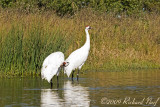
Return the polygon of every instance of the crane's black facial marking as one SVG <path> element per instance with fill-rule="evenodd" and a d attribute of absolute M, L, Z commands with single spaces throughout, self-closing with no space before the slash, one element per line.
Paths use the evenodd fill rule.
<path fill-rule="evenodd" d="M 61 65 L 61 67 L 65 67 L 69 65 L 69 62 L 63 62 Z"/>
<path fill-rule="evenodd" d="M 90 30 L 92 28 L 90 26 L 86 26 L 86 29 Z"/>
<path fill-rule="evenodd" d="M 69 62 L 63 62 L 65 63 L 64 67 L 68 66 L 69 64 Z"/>

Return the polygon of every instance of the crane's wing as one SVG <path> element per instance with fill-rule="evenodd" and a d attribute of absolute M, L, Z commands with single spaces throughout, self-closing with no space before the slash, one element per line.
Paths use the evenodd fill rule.
<path fill-rule="evenodd" d="M 78 68 L 80 69 L 83 65 L 87 59 L 89 51 L 87 51 L 83 48 L 79 48 L 81 49 L 78 49 L 71 53 L 67 59 L 66 58 L 65 62 L 69 62 L 69 65 L 68 66 L 64 68 L 64 70 L 68 77 L 69 77 L 73 69 L 74 70 Z"/>
<path fill-rule="evenodd" d="M 58 73 L 61 69 L 60 65 L 64 62 L 64 54 L 61 52 L 55 52 L 51 54 L 44 60 L 41 71 L 41 75 L 42 79 L 46 79 L 49 83 L 50 81 L 54 75 L 58 74 Z"/>

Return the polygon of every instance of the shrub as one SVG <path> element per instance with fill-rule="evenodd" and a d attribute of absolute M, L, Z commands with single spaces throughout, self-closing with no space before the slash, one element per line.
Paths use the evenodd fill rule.
<path fill-rule="evenodd" d="M 35 9 L 41 10 L 51 10 L 55 11 L 58 15 L 62 16 L 66 14 L 68 14 L 72 15 L 83 8 L 91 8 L 97 11 L 108 12 L 112 12 L 116 14 L 126 13 L 128 15 L 143 12 L 141 11 L 154 12 L 159 13 L 160 11 L 160 1 L 158 0 L 1 0 L 0 2 L 0 6 L 3 8 L 13 7 L 18 8 L 23 10 L 32 11 Z"/>

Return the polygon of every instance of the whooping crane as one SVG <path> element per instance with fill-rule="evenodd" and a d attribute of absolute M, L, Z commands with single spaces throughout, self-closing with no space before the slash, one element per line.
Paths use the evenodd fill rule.
<path fill-rule="evenodd" d="M 87 59 L 88 55 L 89 55 L 90 45 L 90 38 L 88 30 L 92 28 L 89 26 L 88 25 L 85 29 L 86 35 L 86 41 L 84 45 L 80 48 L 71 53 L 67 59 L 66 58 L 65 62 L 69 62 L 69 65 L 64 68 L 64 70 L 68 77 L 69 77 L 73 69 L 72 78 L 72 82 L 73 80 L 73 78 L 75 69 L 77 69 L 78 67 L 77 80 L 78 80 L 79 71 Z"/>
<path fill-rule="evenodd" d="M 45 59 L 43 63 L 41 71 L 41 75 L 42 79 L 44 79 L 48 81 L 50 83 L 51 81 L 51 89 L 52 87 L 52 83 L 53 85 L 52 80 L 53 76 L 56 75 L 57 77 L 57 84 L 58 82 L 58 76 L 61 69 L 62 68 L 66 67 L 66 65 L 67 67 L 69 63 L 68 62 L 64 62 L 64 54 L 61 52 L 55 52 L 51 54 L 47 57 Z"/>

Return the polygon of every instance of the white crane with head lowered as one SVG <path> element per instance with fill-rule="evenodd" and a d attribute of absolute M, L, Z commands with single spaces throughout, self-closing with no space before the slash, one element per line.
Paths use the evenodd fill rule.
<path fill-rule="evenodd" d="M 51 81 L 51 89 L 52 87 L 52 79 L 55 74 L 57 77 L 57 86 L 58 84 L 58 76 L 61 69 L 62 68 L 66 67 L 66 65 L 67 67 L 69 63 L 68 62 L 64 62 L 64 54 L 61 52 L 55 52 L 51 54 L 47 57 L 45 59 L 43 63 L 41 71 L 41 75 L 42 79 L 46 79 L 50 84 Z"/>
<path fill-rule="evenodd" d="M 79 71 L 87 59 L 88 55 L 89 55 L 90 45 L 90 38 L 88 30 L 92 28 L 89 26 L 88 25 L 85 29 L 86 35 L 86 41 L 84 45 L 80 48 L 71 53 L 67 59 L 64 61 L 69 63 L 69 65 L 64 68 L 64 70 L 68 77 L 69 77 L 72 71 L 73 71 L 72 76 L 72 81 L 73 79 L 75 69 L 77 69 L 78 67 L 77 80 L 78 80 Z"/>

